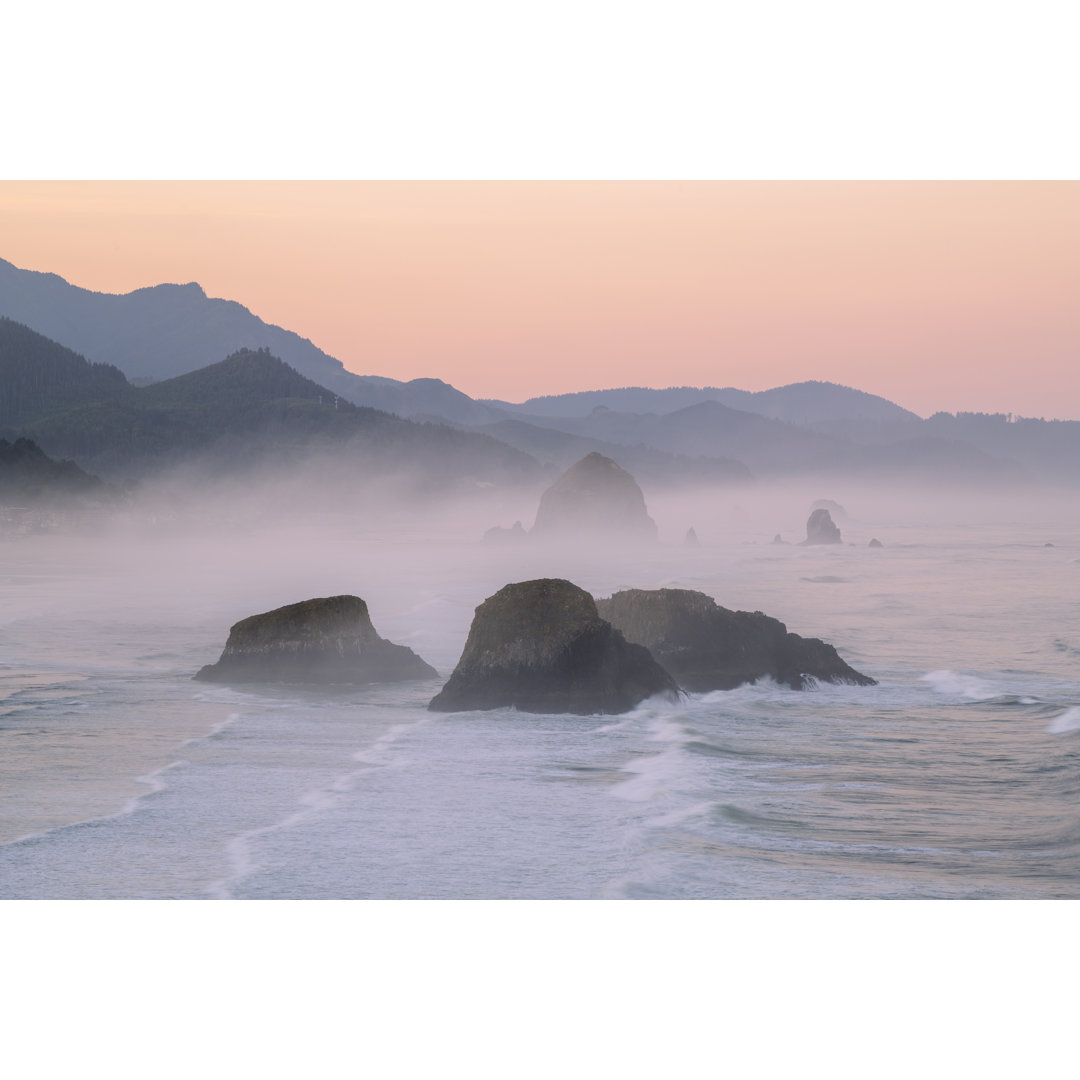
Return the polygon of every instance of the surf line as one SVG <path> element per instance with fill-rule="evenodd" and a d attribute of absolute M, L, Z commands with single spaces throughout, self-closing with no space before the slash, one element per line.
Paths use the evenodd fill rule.
<path fill-rule="evenodd" d="M 116 820 L 132 815 L 140 808 L 143 801 L 166 789 L 167 785 L 163 778 L 164 774 L 173 769 L 189 764 L 186 759 L 177 759 L 145 775 L 134 778 L 134 782 L 148 785 L 151 789 L 127 799 L 121 809 L 111 814 L 100 815 L 58 825 L 36 832 L 23 835 L 1 843 L 0 848 L 33 842 L 70 829 L 83 828 Z"/>
<path fill-rule="evenodd" d="M 386 752 L 408 731 L 432 722 L 436 717 L 425 716 L 416 721 L 394 725 L 369 746 L 352 754 L 353 760 L 363 763 L 363 767 L 344 773 L 328 785 L 305 792 L 296 800 L 301 806 L 279 821 L 247 831 L 226 842 L 225 849 L 232 871 L 228 876 L 214 883 L 205 890 L 209 898 L 226 900 L 235 899 L 233 890 L 241 882 L 260 868 L 251 853 L 251 842 L 259 837 L 292 827 L 338 804 L 340 795 L 351 790 L 356 781 L 373 770 L 390 767 L 394 761 L 386 759 Z"/>

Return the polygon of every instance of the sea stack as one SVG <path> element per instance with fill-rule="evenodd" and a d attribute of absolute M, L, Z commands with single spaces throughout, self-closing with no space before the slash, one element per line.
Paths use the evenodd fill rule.
<path fill-rule="evenodd" d="M 839 529 L 833 521 L 828 510 L 823 508 L 817 508 L 811 514 L 807 523 L 807 538 L 802 542 L 803 546 L 841 543 L 841 534 Z"/>
<path fill-rule="evenodd" d="M 508 529 L 500 526 L 495 526 L 485 531 L 482 542 L 490 544 L 494 543 L 499 544 L 520 542 L 527 539 L 528 535 L 525 531 L 520 521 L 516 521 L 512 528 Z"/>
<path fill-rule="evenodd" d="M 611 459 L 593 451 L 572 466 L 542 494 L 531 535 L 548 538 L 592 536 L 655 541 L 658 535 L 657 526 L 648 514 L 642 491 L 632 476 Z"/>
<path fill-rule="evenodd" d="M 529 713 L 623 713 L 659 693 L 675 700 L 679 692 L 675 679 L 656 662 L 645 647 L 630 643 L 598 615 L 595 601 L 586 591 L 563 579 L 541 579 L 507 585 L 477 607 L 460 661 L 444 688 L 430 703 L 429 710 L 447 712 L 513 707 Z"/>
<path fill-rule="evenodd" d="M 439 674 L 408 647 L 397 645 L 379 637 L 371 623 L 366 603 L 357 596 L 344 595 L 307 600 L 246 618 L 232 626 L 223 654 L 216 664 L 205 666 L 193 677 L 197 680 L 230 683 L 300 683 L 334 685 L 349 685 L 435 678 Z"/>
<path fill-rule="evenodd" d="M 632 642 L 645 646 L 686 690 L 694 692 L 725 690 L 766 677 L 800 690 L 813 681 L 875 686 L 876 681 L 855 671 L 840 658 L 833 646 L 788 632 L 785 624 L 760 612 L 733 611 L 720 606 L 708 595 L 691 589 L 625 590 L 597 602 L 597 611 Z"/>

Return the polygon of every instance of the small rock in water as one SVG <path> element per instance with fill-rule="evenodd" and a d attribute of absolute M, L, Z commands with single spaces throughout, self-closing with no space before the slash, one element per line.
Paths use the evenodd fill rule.
<path fill-rule="evenodd" d="M 687 532 L 684 541 L 684 546 L 695 547 L 699 547 L 700 543 L 695 530 L 692 526 Z"/>
<path fill-rule="evenodd" d="M 868 547 L 873 548 L 883 548 L 884 546 L 882 542 L 876 538 L 872 538 L 869 542 Z"/>

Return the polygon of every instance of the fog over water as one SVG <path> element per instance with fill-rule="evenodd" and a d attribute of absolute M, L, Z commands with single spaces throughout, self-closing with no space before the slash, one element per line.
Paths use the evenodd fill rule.
<path fill-rule="evenodd" d="M 488 527 L 532 524 L 541 487 L 399 494 L 397 484 L 317 491 L 308 475 L 283 484 L 206 485 L 188 493 L 159 485 L 128 511 L 56 533 L 0 537 L 0 726 L 4 781 L 0 791 L 0 897 L 377 898 L 1077 897 L 1080 893 L 1080 638 L 1075 599 L 1080 568 L 1080 507 L 1058 491 L 860 488 L 828 480 L 668 493 L 642 484 L 660 544 L 480 542 Z M 501 710 L 443 715 L 425 709 L 459 658 L 475 607 L 507 582 L 562 576 L 601 597 L 623 588 L 698 588 L 729 609 L 764 611 L 803 636 L 823 638 L 878 687 L 823 686 L 801 693 L 767 682 L 669 703 L 647 702 L 625 716 L 537 716 Z M 440 680 L 318 693 L 293 687 L 235 688 L 192 682 L 194 672 L 217 659 L 233 622 L 298 600 L 347 592 L 364 598 L 379 635 L 412 648 L 439 671 Z M 841 546 L 801 547 L 811 502 L 825 497 L 843 505 Z M 692 526 L 701 546 L 682 543 Z"/>

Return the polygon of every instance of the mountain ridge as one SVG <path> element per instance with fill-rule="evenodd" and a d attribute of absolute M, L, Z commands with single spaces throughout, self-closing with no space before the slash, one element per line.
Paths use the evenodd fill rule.
<path fill-rule="evenodd" d="M 110 363 L 132 380 L 157 381 L 198 370 L 240 350 L 266 348 L 296 370 L 349 402 L 403 415 L 436 414 L 460 422 L 483 422 L 502 417 L 436 378 L 403 382 L 382 376 L 358 376 L 302 335 L 261 319 L 238 301 L 210 297 L 198 282 L 157 284 L 118 294 L 84 289 L 53 273 L 23 269 L 0 258 L 0 313 L 95 362 Z"/>
<path fill-rule="evenodd" d="M 297 456 L 337 454 L 375 476 L 406 470 L 427 485 L 465 481 L 491 485 L 507 482 L 540 482 L 551 470 L 528 454 L 486 435 L 439 424 L 418 422 L 343 401 L 266 351 L 242 350 L 213 365 L 144 387 L 111 380 L 102 391 L 69 394 L 62 378 L 31 412 L 24 409 L 0 422 L 0 438 L 30 438 L 50 456 L 73 459 L 92 472 L 119 478 L 151 475 L 182 462 L 200 462 L 211 470 L 242 468 L 264 460 L 286 465 Z M 33 375 L 38 356 L 54 352 L 67 362 L 66 375 L 79 388 L 95 365 L 10 319 L 0 319 L 0 370 L 5 382 L 16 379 L 24 368 Z M 23 354 L 21 370 L 17 353 L 28 344 L 33 347 Z"/>
<path fill-rule="evenodd" d="M 918 421 L 920 417 L 883 397 L 841 384 L 820 380 L 805 380 L 761 391 L 747 391 L 736 388 L 677 386 L 662 388 L 628 386 L 535 397 L 518 404 L 483 398 L 483 403 L 511 413 L 526 413 L 536 416 L 582 416 L 598 408 L 621 412 L 665 414 L 710 400 L 740 411 L 751 412 L 771 418 L 806 423 L 814 423 L 838 418 L 881 421 Z"/>

